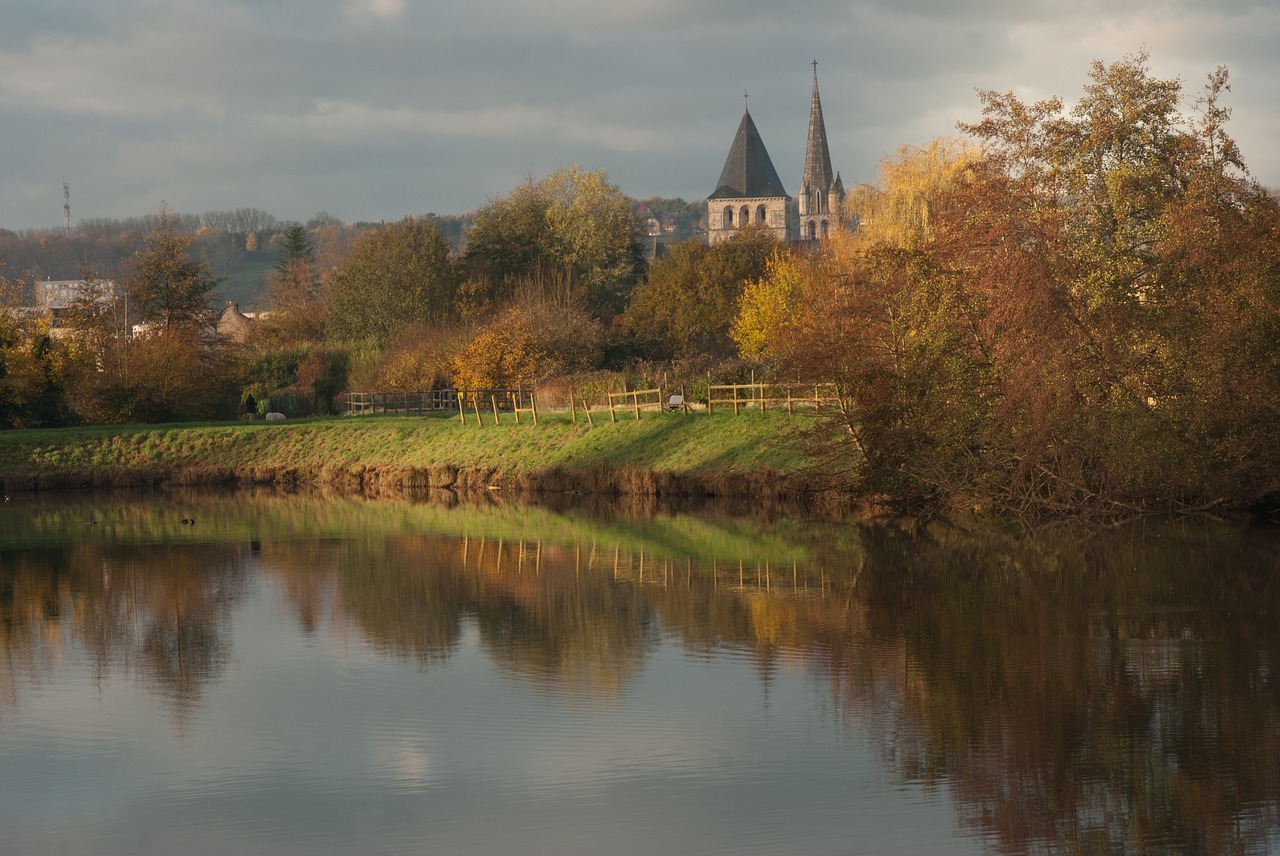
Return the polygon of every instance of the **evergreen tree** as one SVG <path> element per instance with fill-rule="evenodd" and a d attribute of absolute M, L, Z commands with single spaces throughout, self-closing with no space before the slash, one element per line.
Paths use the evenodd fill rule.
<path fill-rule="evenodd" d="M 289 275 L 297 264 L 312 264 L 314 260 L 314 247 L 305 227 L 297 223 L 289 227 L 277 237 L 281 253 L 273 269 L 283 276 Z"/>

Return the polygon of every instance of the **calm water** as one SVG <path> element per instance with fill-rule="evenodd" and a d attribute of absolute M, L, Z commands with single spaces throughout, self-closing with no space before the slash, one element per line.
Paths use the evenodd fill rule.
<path fill-rule="evenodd" d="M 460 504 L 448 493 L 418 501 L 245 494 L 171 493 L 13 499 L 0 510 L 0 854 L 692 853 L 1280 853 L 1280 530 L 1169 522 L 1097 533 L 1074 529 L 911 535 L 850 525 L 630 508 L 559 510 L 500 503 Z"/>

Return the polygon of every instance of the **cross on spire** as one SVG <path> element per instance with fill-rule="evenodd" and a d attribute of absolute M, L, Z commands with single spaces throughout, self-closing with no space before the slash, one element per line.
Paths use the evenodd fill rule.
<path fill-rule="evenodd" d="M 749 105 L 748 100 L 749 96 L 747 91 L 748 90 L 744 89 L 744 109 L 749 112 Z"/>

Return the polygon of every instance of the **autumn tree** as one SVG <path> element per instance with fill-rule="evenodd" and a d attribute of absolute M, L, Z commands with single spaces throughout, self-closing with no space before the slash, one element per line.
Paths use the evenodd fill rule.
<path fill-rule="evenodd" d="M 769 258 L 764 276 L 745 285 L 739 299 L 738 310 L 730 331 L 730 336 L 743 357 L 757 361 L 775 361 L 789 353 L 792 333 L 799 321 L 804 291 L 804 273 L 799 259 L 791 254 L 778 251 Z"/>
<path fill-rule="evenodd" d="M 166 206 L 162 206 L 159 215 L 153 220 L 152 231 L 144 237 L 144 248 L 128 262 L 123 284 L 130 295 L 130 310 L 144 322 L 168 328 L 196 325 L 210 321 L 209 299 L 221 280 L 210 272 L 203 262 L 191 259 L 189 252 L 194 236 L 179 231 L 177 218 Z"/>
<path fill-rule="evenodd" d="M 827 340 L 858 409 L 844 427 L 866 455 L 865 486 L 923 500 L 1021 510 L 1124 513 L 1153 506 L 1256 502 L 1280 492 L 1280 455 L 1267 427 L 1280 420 L 1280 370 L 1272 344 L 1280 334 L 1280 207 L 1249 179 L 1235 145 L 1225 133 L 1226 71 L 1214 73 L 1188 119 L 1178 82 L 1153 78 L 1141 53 L 1110 65 L 1095 63 L 1081 101 L 1068 111 L 1058 98 L 1027 105 L 1011 94 L 983 92 L 983 120 L 960 127 L 982 146 L 979 158 L 965 157 L 962 174 L 929 190 L 928 221 L 902 238 L 870 228 L 828 286 L 845 314 L 845 343 Z"/>
<path fill-rule="evenodd" d="M 604 170 L 586 171 L 576 167 L 561 169 L 539 182 L 529 179 L 506 196 L 491 201 L 476 212 L 473 227 L 467 232 L 465 257 L 469 268 L 468 300 L 479 305 L 499 305 L 509 298 L 519 278 L 538 275 L 569 276 L 584 287 L 592 311 L 605 318 L 623 310 L 642 267 L 641 230 L 628 198 L 609 181 Z"/>
<path fill-rule="evenodd" d="M 322 338 L 329 309 L 327 292 L 317 272 L 314 248 L 304 226 L 294 224 L 279 235 L 280 256 L 267 276 L 272 313 L 261 322 L 267 337 L 286 343 L 313 342 Z"/>
<path fill-rule="evenodd" d="M 57 426 L 69 423 L 73 418 L 66 401 L 65 388 L 70 379 L 83 367 L 83 360 L 74 343 L 53 337 L 49 318 L 33 314 L 23 308 L 28 284 L 24 279 L 7 279 L 0 266 L 0 428 Z"/>
<path fill-rule="evenodd" d="M 874 183 L 852 187 L 844 206 L 853 217 L 861 237 L 868 243 L 905 249 L 922 247 L 933 235 L 934 226 L 940 213 L 938 209 L 955 189 L 965 182 L 980 154 L 976 145 L 962 138 L 937 138 L 921 147 L 901 146 L 894 156 L 881 160 Z"/>
<path fill-rule="evenodd" d="M 766 230 L 741 230 L 732 240 L 710 246 L 695 241 L 673 245 L 670 253 L 650 264 L 646 281 L 637 289 L 627 315 L 628 326 L 657 351 L 683 356 L 706 354 L 724 357 L 734 353 L 729 330 L 738 309 L 738 301 L 746 284 L 760 279 L 765 273 L 768 260 L 780 247 Z"/>
<path fill-rule="evenodd" d="M 336 340 L 350 342 L 372 342 L 380 346 L 391 340 L 402 326 L 416 322 L 438 322 L 452 315 L 456 284 L 454 265 L 450 257 L 448 244 L 429 220 L 406 218 L 399 222 L 379 228 L 358 238 L 331 285 L 328 331 Z"/>
<path fill-rule="evenodd" d="M 606 331 L 588 309 L 584 294 L 567 277 L 538 277 L 520 280 L 511 301 L 477 329 L 471 339 L 455 352 L 451 365 L 454 386 L 471 388 L 535 383 L 549 378 L 598 368 Z"/>

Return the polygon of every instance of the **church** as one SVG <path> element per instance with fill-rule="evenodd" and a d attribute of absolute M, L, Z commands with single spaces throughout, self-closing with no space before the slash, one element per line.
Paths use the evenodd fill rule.
<path fill-rule="evenodd" d="M 839 206 L 845 194 L 840 174 L 833 172 L 821 106 L 815 60 L 806 157 L 799 195 L 794 200 L 785 191 L 748 109 L 744 113 L 715 190 L 708 198 L 708 242 L 713 245 L 729 239 L 741 228 L 765 228 L 782 241 L 816 241 L 825 237 L 838 221 Z"/>

